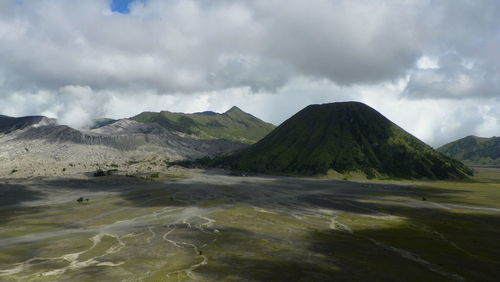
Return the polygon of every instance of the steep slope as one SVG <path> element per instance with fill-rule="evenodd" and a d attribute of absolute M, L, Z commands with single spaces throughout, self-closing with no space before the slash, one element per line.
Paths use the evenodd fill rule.
<path fill-rule="evenodd" d="M 356 102 L 346 102 L 308 106 L 283 123 L 263 139 L 250 147 L 236 154 L 221 159 L 216 162 L 234 169 L 257 172 L 272 173 L 325 174 L 331 169 L 343 173 L 354 171 L 364 172 L 368 176 L 386 176 L 402 178 L 426 178 L 435 179 L 464 177 L 473 172 L 459 162 L 451 159 L 434 150 L 393 123 L 378 112 L 366 105 Z"/>
<path fill-rule="evenodd" d="M 236 107 L 234 107 L 224 113 L 220 114 L 210 111 L 190 114 L 163 111 L 159 113 L 151 112 L 144 112 L 130 119 L 145 123 L 156 123 L 169 130 L 202 139 L 224 139 L 246 143 L 255 143 L 273 130 L 275 126 L 265 122 L 247 113 Z"/>
<path fill-rule="evenodd" d="M 92 129 L 87 132 L 98 134 L 109 135 L 139 134 L 172 134 L 166 129 L 162 127 L 155 123 L 143 123 L 128 119 L 122 119 L 98 128 Z"/>
<path fill-rule="evenodd" d="M 7 134 L 14 131 L 18 130 L 23 129 L 30 126 L 39 126 L 44 125 L 55 124 L 55 120 L 42 116 L 34 116 L 16 117 L 12 117 L 0 115 L 0 133 Z"/>
<path fill-rule="evenodd" d="M 485 138 L 473 136 L 469 136 L 447 144 L 437 149 L 439 151 L 446 155 L 470 165 L 500 165 L 500 137 Z"/>
<path fill-rule="evenodd" d="M 148 124 L 125 119 L 88 131 L 77 130 L 64 125 L 57 125 L 54 121 L 44 117 L 32 119 L 2 117 L 2 132 L 0 132 L 0 177 L 5 174 L 9 177 L 24 177 L 58 175 L 70 172 L 88 172 L 102 167 L 113 168 L 118 168 L 129 173 L 148 172 L 155 167 L 165 166 L 165 162 L 178 160 L 193 159 L 225 153 L 244 148 L 244 144 L 227 140 L 203 140 L 180 136 L 154 123 Z"/>
<path fill-rule="evenodd" d="M 100 119 L 95 119 L 94 118 L 93 123 L 90 127 L 90 129 L 96 129 L 113 123 L 117 121 L 118 120 L 107 118 L 98 118 Z"/>
<path fill-rule="evenodd" d="M 244 147 L 244 145 L 226 140 L 200 140 L 179 136 L 155 124 L 145 124 L 130 120 L 121 120 L 114 123 L 89 131 L 80 131 L 64 125 L 50 125 L 33 127 L 18 132 L 12 140 L 14 142 L 34 140 L 42 140 L 49 143 L 70 144 L 76 144 L 94 146 L 102 146 L 111 147 L 118 150 L 129 151 L 152 148 L 154 152 L 161 148 L 165 148 L 169 153 L 165 156 L 174 159 L 188 159 L 228 152 Z"/>

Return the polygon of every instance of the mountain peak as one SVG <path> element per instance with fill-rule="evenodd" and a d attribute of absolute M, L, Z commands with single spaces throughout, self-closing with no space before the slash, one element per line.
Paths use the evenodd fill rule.
<path fill-rule="evenodd" d="M 265 122 L 249 114 L 235 106 L 224 113 L 217 113 L 210 111 L 201 112 L 189 114 L 163 111 L 159 113 L 145 112 L 131 118 L 136 121 L 150 123 L 154 122 L 171 131 L 192 136 L 203 139 L 224 139 L 246 143 L 255 143 L 269 133 L 275 126 Z"/>
<path fill-rule="evenodd" d="M 231 107 L 228 111 L 224 112 L 226 113 L 246 113 L 238 107 L 236 106 Z"/>
<path fill-rule="evenodd" d="M 282 124 L 261 140 L 254 145 L 220 161 L 233 169 L 263 173 L 285 173 L 311 175 L 318 174 L 325 174 L 332 170 L 342 173 L 363 172 L 369 177 L 422 178 L 435 179 L 458 178 L 465 177 L 472 172 L 462 164 L 447 157 L 435 151 L 430 147 L 396 125 L 370 106 L 357 102 L 343 102 L 307 106 Z"/>

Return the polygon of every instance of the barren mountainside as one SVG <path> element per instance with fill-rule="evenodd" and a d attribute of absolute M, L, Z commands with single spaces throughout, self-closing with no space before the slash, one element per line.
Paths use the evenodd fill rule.
<path fill-rule="evenodd" d="M 166 130 L 158 126 L 138 123 L 134 121 L 123 120 L 91 131 L 80 131 L 64 125 L 53 125 L 32 127 L 19 134 L 14 140 L 17 141 L 41 139 L 51 143 L 70 143 L 88 145 L 100 145 L 112 147 L 121 150 L 134 150 L 141 146 L 153 145 L 163 147 L 170 147 L 175 151 L 181 152 L 185 158 L 192 158 L 190 151 L 199 153 L 194 155 L 204 155 L 204 149 L 208 155 L 213 154 L 213 150 L 218 147 L 230 149 L 241 148 L 241 145 L 227 140 L 200 140 L 181 137 Z M 223 152 L 225 149 L 219 150 L 215 152 Z"/>
<path fill-rule="evenodd" d="M 148 160 L 153 164 L 158 165 L 167 161 L 192 159 L 229 152 L 246 147 L 244 144 L 222 139 L 204 140 L 180 136 L 155 123 L 142 123 L 126 119 L 113 122 L 95 129 L 84 131 L 75 129 L 65 125 L 57 125 L 55 120 L 44 117 L 24 117 L 16 118 L 0 116 L 0 172 L 6 173 L 10 172 L 29 176 L 44 175 L 49 171 L 53 174 L 72 168 L 86 171 L 108 165 L 123 164 Z M 149 168 L 146 166 L 140 169 Z"/>

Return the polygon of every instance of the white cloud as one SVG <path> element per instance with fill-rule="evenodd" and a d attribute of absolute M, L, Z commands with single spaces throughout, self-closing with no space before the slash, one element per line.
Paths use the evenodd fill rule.
<path fill-rule="evenodd" d="M 413 71 L 409 78 L 408 84 L 404 92 L 406 96 L 413 99 L 430 98 L 452 98 L 459 99 L 475 97 L 479 98 L 484 97 L 498 96 L 500 93 L 500 77 L 498 73 L 493 72 L 486 70 L 484 65 L 476 64 L 474 61 L 465 59 L 454 53 L 447 53 L 440 57 L 434 65 L 439 67 L 418 68 Z M 418 60 L 421 64 L 430 63 Z"/>
<path fill-rule="evenodd" d="M 136 85 L 165 92 L 190 92 L 249 86 L 255 90 L 276 88 L 285 84 L 289 77 L 297 73 L 330 79 L 339 84 L 378 81 L 398 77 L 413 64 L 420 52 L 414 38 L 416 33 L 408 34 L 416 27 L 411 24 L 413 16 L 407 10 L 416 6 L 411 4 L 406 7 L 374 4 L 369 1 L 358 2 L 317 0 L 312 2 L 290 1 L 284 6 L 282 1 L 229 2 L 225 1 L 167 1 L 151 0 L 143 4 L 133 5 L 129 15 L 110 13 L 105 1 L 61 1 L 39 0 L 11 6 L 0 11 L 0 39 L 0 57 L 9 79 L 7 86 L 16 88 L 30 86 L 57 89 L 66 85 L 87 85 L 94 89 L 117 88 L 127 85 Z M 394 28 L 394 24 L 411 29 L 404 32 Z"/>
<path fill-rule="evenodd" d="M 418 69 L 438 69 L 439 67 L 439 62 L 436 58 L 432 58 L 428 56 L 423 56 L 419 58 L 416 64 Z"/>
<path fill-rule="evenodd" d="M 0 5 L 0 113 L 9 115 L 44 114 L 58 117 L 61 122 L 77 127 L 87 127 L 91 118 L 106 116 L 117 118 L 130 116 L 146 110 L 197 111 L 209 110 L 224 111 L 234 104 L 276 125 L 310 103 L 356 100 L 368 103 L 425 141 L 438 144 L 469 134 L 498 135 L 498 116 L 500 90 L 499 23 L 500 3 L 493 1 L 369 1 L 325 0 L 299 1 L 259 0 L 255 1 L 153 0 L 134 2 L 128 15 L 110 12 L 108 1 L 96 0 L 79 1 L 57 0 L 17 1 L 3 0 Z"/>

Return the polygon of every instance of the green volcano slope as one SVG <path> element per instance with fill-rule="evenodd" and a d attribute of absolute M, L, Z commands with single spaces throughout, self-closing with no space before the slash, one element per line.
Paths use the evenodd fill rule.
<path fill-rule="evenodd" d="M 500 165 L 500 137 L 485 138 L 474 136 L 469 136 L 447 144 L 437 149 L 437 150 L 446 155 L 470 165 L 492 165 L 496 166 Z"/>
<path fill-rule="evenodd" d="M 243 111 L 237 107 L 232 107 L 231 109 L 221 114 L 213 112 L 205 112 L 189 114 L 164 111 L 158 113 L 154 112 L 144 112 L 136 116 L 131 118 L 136 121 L 148 123 L 155 122 L 163 127 L 172 131 L 193 136 L 202 139 L 224 139 L 251 144 L 257 142 L 274 129 L 274 125 L 265 122 Z"/>
<path fill-rule="evenodd" d="M 357 102 L 343 102 L 308 106 L 283 123 L 262 140 L 246 149 L 235 154 L 215 160 L 215 164 L 237 170 L 264 173 L 293 174 L 308 175 L 325 174 L 332 169 L 340 173 L 361 172 L 371 177 L 420 178 L 436 179 L 463 178 L 473 172 L 461 163 L 443 155 L 397 126 L 378 112 L 367 105 Z"/>

